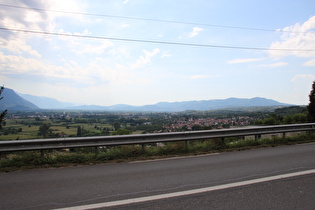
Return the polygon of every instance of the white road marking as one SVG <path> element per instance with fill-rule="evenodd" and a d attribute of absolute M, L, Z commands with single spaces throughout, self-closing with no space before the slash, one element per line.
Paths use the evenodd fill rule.
<path fill-rule="evenodd" d="M 143 197 L 116 201 L 106 202 L 94 204 L 78 206 L 71 207 L 58 209 L 59 210 L 81 210 L 101 208 L 132 204 L 137 203 L 157 200 L 176 197 L 195 194 L 200 193 L 208 192 L 230 188 L 243 186 L 260 183 L 270 181 L 288 178 L 315 173 L 315 169 L 311 169 L 313 170 L 309 170 L 291 173 L 286 174 L 278 175 L 250 180 L 226 184 L 215 186 L 197 189 L 177 192 L 158 195 Z"/>
<path fill-rule="evenodd" d="M 161 161 L 174 160 L 178 159 L 193 158 L 203 157 L 210 156 L 218 155 L 221 153 L 211 153 L 209 154 L 197 155 L 191 156 L 187 156 L 173 157 L 167 158 L 157 159 L 147 160 L 143 160 L 128 162 L 131 164 L 139 163 L 152 162 Z"/>

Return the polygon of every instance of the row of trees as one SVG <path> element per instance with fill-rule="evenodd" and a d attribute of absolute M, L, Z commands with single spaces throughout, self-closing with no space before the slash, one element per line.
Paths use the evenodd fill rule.
<path fill-rule="evenodd" d="M 309 95 L 309 103 L 306 108 L 306 110 L 301 110 L 301 113 L 297 113 L 293 115 L 289 114 L 284 115 L 286 116 L 281 115 L 273 114 L 269 117 L 265 119 L 261 120 L 257 120 L 256 119 L 255 124 L 272 125 L 281 124 L 285 124 L 300 123 L 315 122 L 315 80 L 312 85 L 312 87 L 311 91 Z M 296 107 L 297 110 L 300 107 Z M 289 108 L 287 108 L 282 109 L 285 110 Z"/>
<path fill-rule="evenodd" d="M 290 124 L 307 123 L 308 121 L 307 114 L 305 113 L 296 113 L 298 114 L 291 115 L 289 114 L 283 117 L 282 115 L 272 114 L 267 118 L 263 119 L 257 120 L 253 123 L 256 125 L 275 125 L 286 124 Z"/>

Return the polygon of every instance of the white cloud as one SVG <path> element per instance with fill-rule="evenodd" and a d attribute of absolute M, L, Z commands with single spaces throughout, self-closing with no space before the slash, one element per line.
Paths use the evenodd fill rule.
<path fill-rule="evenodd" d="M 130 27 L 130 24 L 125 23 L 123 24 L 122 25 L 123 28 Z"/>
<path fill-rule="evenodd" d="M 297 23 L 294 25 L 284 28 L 283 31 L 291 31 L 289 32 L 283 32 L 283 35 L 281 37 L 281 41 L 273 42 L 270 47 L 269 54 L 273 57 L 279 58 L 291 55 L 298 56 L 298 57 L 315 58 L 315 32 L 310 30 L 315 29 L 315 15 L 308 20 L 302 24 Z M 294 51 L 286 50 L 282 51 L 276 50 L 271 49 L 294 49 L 305 50 L 303 51 Z"/>
<path fill-rule="evenodd" d="M 82 68 L 76 67 L 70 64 L 66 64 L 63 66 L 49 65 L 40 60 L 32 58 L 26 58 L 21 56 L 11 55 L 5 55 L 0 51 L 0 70 L 3 74 L 12 75 L 42 76 L 46 78 L 55 79 L 68 79 L 77 81 L 81 80 L 83 81 L 89 77 L 84 72 Z"/>
<path fill-rule="evenodd" d="M 81 82 L 84 84 L 93 83 L 93 78 L 89 75 L 94 74 L 100 75 L 99 69 L 95 70 L 93 69 L 94 72 L 90 71 L 90 66 L 86 68 L 83 68 L 71 61 L 61 66 L 47 64 L 40 60 L 32 58 L 26 58 L 21 56 L 9 55 L 5 55 L 0 51 L 0 71 L 5 75 L 17 75 L 21 76 L 24 75 L 28 77 L 32 77 L 36 76 L 38 77 L 45 78 L 45 82 L 49 83 L 57 80 L 60 81 L 64 79 L 69 83 L 73 82 Z M 96 67 L 94 66 L 91 64 L 92 67 Z"/>
<path fill-rule="evenodd" d="M 190 79 L 201 79 L 208 78 L 211 76 L 209 75 L 193 75 L 195 76 L 191 76 Z"/>
<path fill-rule="evenodd" d="M 160 49 L 159 48 L 155 48 L 152 52 L 147 52 L 149 51 L 143 50 L 143 51 L 145 55 L 144 56 L 140 56 L 140 58 L 135 62 L 137 63 L 131 64 L 130 63 L 130 68 L 133 69 L 141 68 L 142 67 L 146 65 L 151 63 L 151 58 L 160 52 Z"/>
<path fill-rule="evenodd" d="M 39 11 L 28 9 L 3 9 L 0 13 L 0 25 L 7 28 L 21 29 L 38 30 L 42 31 L 47 30 L 53 25 L 52 23 L 53 19 L 50 12 Z M 25 34 L 10 32 L 0 33 L 0 48 L 5 49 L 11 52 L 18 54 L 26 53 L 32 56 L 37 57 L 42 57 L 37 51 L 33 49 L 29 46 L 28 41 L 33 37 L 38 35 Z M 34 1 L 26 3 L 23 1 L 14 1 L 14 5 L 23 7 L 27 7 L 31 6 L 39 8 L 45 8 L 50 9 L 50 3 L 47 1 Z"/>
<path fill-rule="evenodd" d="M 264 64 L 258 65 L 258 67 L 273 68 L 280 67 L 288 65 L 288 63 L 282 62 L 277 62 L 279 63 L 269 64 Z"/>
<path fill-rule="evenodd" d="M 55 21 L 56 18 L 65 17 L 77 20 L 82 20 L 82 15 L 75 15 L 67 13 L 59 13 L 49 12 L 49 10 L 70 11 L 75 11 L 79 12 L 82 11 L 82 6 L 78 2 L 74 0 L 70 0 L 64 1 L 65 0 L 43 1 L 30 1 L 26 3 L 22 0 L 18 0 L 13 3 L 17 6 L 35 8 L 44 8 L 48 11 L 39 11 L 31 9 L 15 9 L 1 10 L 0 15 L 0 25 L 8 28 L 25 29 L 33 30 L 38 31 L 47 31 L 51 32 L 56 31 L 58 26 Z M 31 42 L 35 40 L 34 38 L 39 39 L 51 40 L 51 37 L 47 36 L 43 36 L 36 34 L 26 34 L 20 33 L 9 32 L 5 33 L 0 33 L 0 48 L 5 49 L 13 53 L 22 55 L 24 53 L 39 58 L 41 57 L 40 53 L 31 47 Z M 57 31 L 71 35 L 73 33 L 65 32 L 61 27 Z M 87 30 L 84 30 L 83 35 L 90 34 Z M 70 40 L 60 36 L 57 38 L 65 40 Z"/>
<path fill-rule="evenodd" d="M 83 44 L 83 42 L 80 42 L 80 44 L 76 44 L 77 48 L 76 49 L 72 49 L 72 51 L 78 54 L 83 54 L 87 53 L 94 54 L 100 54 L 104 53 L 105 49 L 109 48 L 109 47 L 113 46 L 113 43 L 107 40 L 102 40 L 97 42 L 96 43 L 95 41 L 93 45 L 89 44 Z"/>
<path fill-rule="evenodd" d="M 75 35 L 91 35 L 92 33 L 87 30 L 89 29 L 85 29 L 83 32 L 83 33 L 78 32 L 72 33 Z"/>
<path fill-rule="evenodd" d="M 127 4 L 129 0 L 125 0 L 124 2 L 123 0 L 123 4 Z"/>
<path fill-rule="evenodd" d="M 161 57 L 163 58 L 167 57 L 171 57 L 172 55 L 170 53 L 166 52 L 164 52 Z"/>
<path fill-rule="evenodd" d="M 311 59 L 313 60 L 310 60 L 305 63 L 304 62 L 304 66 L 315 66 L 315 59 Z"/>
<path fill-rule="evenodd" d="M 39 11 L 31 9 L 14 9 L 2 10 L 0 14 L 0 22 L 2 26 L 10 28 L 28 29 L 35 30 L 48 31 L 52 31 L 56 25 L 53 21 L 58 17 L 67 17 L 73 19 L 82 19 L 82 15 L 77 14 L 75 15 L 68 13 L 61 13 L 49 12 L 49 10 L 64 11 L 71 11 L 82 12 L 83 6 L 78 3 L 79 2 L 74 0 L 70 0 L 64 1 L 65 0 L 43 1 L 30 1 L 26 3 L 22 0 L 14 1 L 14 5 L 24 7 L 44 8 L 48 11 Z"/>
<path fill-rule="evenodd" d="M 73 0 L 54 0 L 50 1 L 43 1 L 45 7 L 42 8 L 48 8 L 52 10 L 61 11 L 73 11 L 78 13 L 83 12 L 84 12 L 85 5 L 80 2 L 81 1 Z M 89 22 L 89 21 L 86 16 L 79 14 L 63 13 L 49 13 L 51 19 L 53 20 L 57 18 L 64 17 L 65 17 L 76 20 L 82 22 Z"/>
<path fill-rule="evenodd" d="M 222 77 L 222 75 L 220 74 L 209 75 L 205 74 L 201 74 L 197 75 L 194 75 L 190 77 L 191 80 L 200 79 L 204 79 L 209 78 L 213 79 L 214 78 Z"/>
<path fill-rule="evenodd" d="M 264 60 L 264 58 L 250 59 L 252 58 L 248 59 L 235 59 L 228 62 L 230 64 L 246 63 L 250 62 L 254 62 Z"/>
<path fill-rule="evenodd" d="M 128 58 L 130 57 L 130 51 L 129 53 L 128 49 L 121 47 L 117 47 L 119 48 L 113 48 L 108 51 L 107 54 L 112 55 L 117 57 L 115 58 L 119 58 L 123 57 Z"/>
<path fill-rule="evenodd" d="M 203 29 L 198 27 L 193 27 L 193 31 L 189 33 L 188 37 L 190 38 L 194 37 L 198 35 L 200 31 L 204 30 Z"/>
<path fill-rule="evenodd" d="M 311 74 L 304 74 L 302 75 L 295 75 L 294 78 L 292 78 L 291 82 L 296 82 L 301 80 L 310 82 L 311 83 L 314 79 L 315 81 L 315 76 Z"/>
<path fill-rule="evenodd" d="M 73 52 L 79 55 L 86 54 L 96 54 L 98 55 L 104 53 L 105 49 L 106 49 L 115 45 L 110 41 L 106 39 L 99 39 L 101 40 L 93 39 L 94 40 L 88 39 L 74 39 L 71 35 L 88 35 L 92 34 L 86 29 L 82 32 L 77 32 L 73 33 L 69 32 L 65 32 L 63 29 L 59 29 L 58 33 L 61 34 L 65 34 L 70 36 L 59 36 L 58 39 L 64 41 L 64 46 L 61 47 L 64 48 L 66 44 L 68 50 L 69 49 Z M 113 55 L 113 52 L 108 53 Z M 56 46 L 55 46 L 57 48 L 61 48 Z M 57 45 L 60 46 L 60 44 Z"/>
<path fill-rule="evenodd" d="M 108 66 L 108 60 L 97 57 L 91 62 L 84 66 L 73 60 L 64 60 L 64 65 L 52 65 L 42 60 L 35 58 L 27 58 L 22 56 L 12 55 L 6 55 L 2 52 L 0 52 L 0 71 L 3 77 L 14 77 L 17 75 L 27 81 L 33 80 L 37 83 L 41 82 L 49 84 L 54 84 L 58 86 L 68 85 L 69 87 L 80 86 L 96 86 L 103 83 L 114 86 L 141 84 L 146 84 L 150 83 L 150 80 L 146 78 L 136 77 L 134 72 L 129 70 L 130 68 L 134 69 L 143 67 L 151 62 L 151 58 L 161 51 L 157 48 L 150 52 L 143 50 L 145 56 L 141 56 L 133 65 L 125 65 L 117 64 L 112 67 Z M 121 53 L 126 53 L 124 49 L 120 49 Z"/>
<path fill-rule="evenodd" d="M 28 45 L 27 44 L 25 38 L 24 40 L 22 36 L 17 36 L 13 37 L 9 40 L 8 40 L 1 38 L 0 39 L 0 49 L 5 49 L 13 53 L 18 54 L 26 53 L 30 55 L 35 57 L 40 58 L 41 56 L 36 50 L 32 49 L 32 47 Z"/>
<path fill-rule="evenodd" d="M 116 51 L 118 54 L 118 58 L 123 57 L 130 57 L 130 53 L 127 49 L 122 47 L 118 47 L 116 50 Z"/>

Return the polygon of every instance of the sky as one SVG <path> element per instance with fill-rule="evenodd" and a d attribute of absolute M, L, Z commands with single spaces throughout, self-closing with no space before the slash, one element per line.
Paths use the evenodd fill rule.
<path fill-rule="evenodd" d="M 20 0 L 0 0 L 0 85 L 13 89 L 19 93 L 50 97 L 63 102 L 71 102 L 77 104 L 108 106 L 117 104 L 146 105 L 162 102 L 176 102 L 196 100 L 226 99 L 231 97 L 244 98 L 263 97 L 285 103 L 307 106 L 312 84 L 315 78 L 315 0 L 268 0 L 262 1 L 240 0 L 171 0 Z"/>

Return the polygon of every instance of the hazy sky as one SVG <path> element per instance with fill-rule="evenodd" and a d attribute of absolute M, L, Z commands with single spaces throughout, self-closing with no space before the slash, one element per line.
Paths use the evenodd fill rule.
<path fill-rule="evenodd" d="M 60 101 L 108 106 L 118 104 L 143 105 L 161 102 L 220 99 L 235 97 L 243 98 L 264 97 L 286 103 L 302 105 L 308 104 L 308 97 L 315 74 L 315 0 L 267 0 L 263 1 L 241 0 L 112 0 L 0 0 L 0 85 L 13 89 L 20 93 L 51 97 Z"/>

